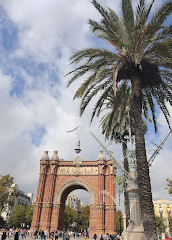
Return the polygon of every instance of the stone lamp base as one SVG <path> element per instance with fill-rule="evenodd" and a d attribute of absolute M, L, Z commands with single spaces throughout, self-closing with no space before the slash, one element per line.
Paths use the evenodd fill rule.
<path fill-rule="evenodd" d="M 130 224 L 127 229 L 123 231 L 121 239 L 124 240 L 146 240 L 146 238 L 144 232 L 143 226 L 139 226 L 132 228 Z"/>

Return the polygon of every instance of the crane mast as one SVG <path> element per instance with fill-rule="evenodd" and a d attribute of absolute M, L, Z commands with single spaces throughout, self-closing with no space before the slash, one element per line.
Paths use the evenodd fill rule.
<path fill-rule="evenodd" d="M 160 144 L 157 146 L 157 148 L 152 155 L 148 161 L 148 163 L 149 167 L 153 165 L 152 164 L 156 157 L 159 153 L 165 143 L 172 132 L 172 128 L 170 131 Z"/>

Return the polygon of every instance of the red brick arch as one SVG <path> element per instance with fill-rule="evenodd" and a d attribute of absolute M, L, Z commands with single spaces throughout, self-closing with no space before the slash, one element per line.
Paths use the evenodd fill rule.
<path fill-rule="evenodd" d="M 106 160 L 101 152 L 101 155 L 97 161 L 81 161 L 78 156 L 74 161 L 65 161 L 59 160 L 56 151 L 50 161 L 49 158 L 46 150 L 40 162 L 40 175 L 36 199 L 34 206 L 34 211 L 31 229 L 46 230 L 63 230 L 65 202 L 69 193 L 76 189 L 85 189 L 90 194 L 90 208 L 89 231 L 90 238 L 96 233 L 98 235 L 102 233 L 114 233 L 116 229 L 115 219 L 116 215 L 116 206 L 111 197 L 107 195 L 103 198 L 102 190 L 107 190 L 115 199 L 115 192 L 114 177 L 116 177 L 116 170 L 111 160 Z"/>

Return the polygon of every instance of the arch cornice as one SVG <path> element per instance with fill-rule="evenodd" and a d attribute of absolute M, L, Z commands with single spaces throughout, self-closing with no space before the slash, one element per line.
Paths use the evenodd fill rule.
<path fill-rule="evenodd" d="M 91 185 L 87 182 L 83 180 L 78 179 L 75 179 L 68 181 L 64 184 L 63 185 L 58 191 L 56 194 L 55 199 L 55 204 L 60 204 L 61 198 L 64 191 L 68 188 L 72 186 L 78 185 L 76 186 L 81 186 L 86 190 L 87 190 L 90 196 L 90 205 L 96 205 L 96 196 L 94 190 Z"/>

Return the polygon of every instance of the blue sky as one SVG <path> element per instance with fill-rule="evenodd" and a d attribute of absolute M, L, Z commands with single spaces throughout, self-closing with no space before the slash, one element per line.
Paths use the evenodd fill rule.
<path fill-rule="evenodd" d="M 79 102 L 72 100 L 75 90 L 79 83 L 74 84 L 70 89 L 66 88 L 66 84 L 68 79 L 64 77 L 72 68 L 68 60 L 72 53 L 77 50 L 86 47 L 99 44 L 90 33 L 88 23 L 88 18 L 99 19 L 99 16 L 91 4 L 89 0 L 18 0 L 2 0 L 0 3 L 0 74 L 0 109 L 1 113 L 0 130 L 1 174 L 9 173 L 13 176 L 20 189 L 26 192 L 36 192 L 39 174 L 39 162 L 44 150 L 48 150 L 51 158 L 54 150 L 58 150 L 60 158 L 67 160 L 72 160 L 75 156 L 74 150 L 77 140 L 77 136 L 75 133 L 67 134 L 66 131 L 72 129 L 76 126 L 84 125 L 88 126 L 92 106 L 90 106 L 82 118 L 79 118 Z M 171 145 L 172 137 L 170 137 L 163 150 L 155 161 L 151 170 L 151 174 L 153 194 L 154 198 L 169 198 L 167 191 L 164 190 L 166 177 L 172 177 L 171 171 L 172 167 L 172 150 Z M 96 160 L 99 153 L 100 148 L 96 142 L 86 134 L 81 136 L 82 158 L 85 160 Z M 156 138 L 152 130 L 146 137 L 159 142 L 168 131 L 168 127 L 162 115 L 163 114 L 159 114 L 158 119 L 160 130 Z M 120 11 L 120 0 L 99 1 L 113 8 L 119 13 Z M 95 134 L 103 141 L 100 130 L 98 120 L 95 120 L 91 127 Z M 121 147 L 115 144 L 110 146 L 114 151 L 117 158 L 122 160 Z M 163 1 L 157 0 L 155 8 L 161 5 Z"/>

